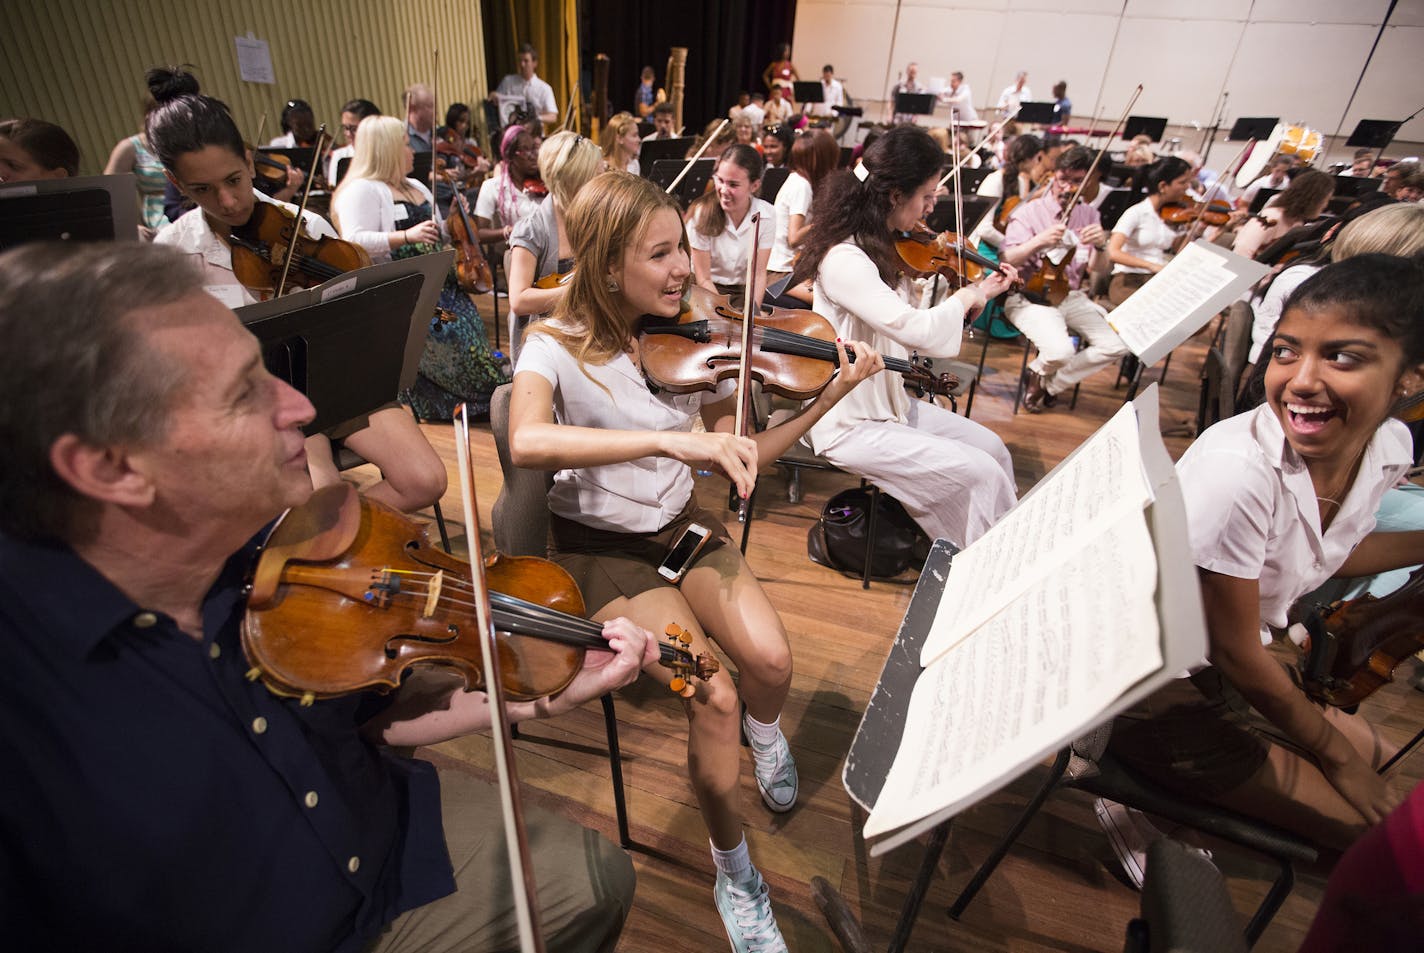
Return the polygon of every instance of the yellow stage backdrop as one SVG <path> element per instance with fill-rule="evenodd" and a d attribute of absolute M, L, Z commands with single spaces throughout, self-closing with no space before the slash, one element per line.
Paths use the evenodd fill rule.
<path fill-rule="evenodd" d="M 438 123 L 450 101 L 470 103 L 477 123 L 483 120 L 478 104 L 487 92 L 479 0 L 249 0 L 239 5 L 226 0 L 8 0 L 0 40 L 0 117 L 31 116 L 59 123 L 74 137 L 81 149 L 81 174 L 100 174 L 113 144 L 141 127 L 145 69 L 157 64 L 192 64 L 205 92 L 227 102 L 245 136 L 255 139 L 261 115 L 266 114 L 263 143 L 278 135 L 280 111 L 289 98 L 305 98 L 339 140 L 339 106 L 353 97 L 369 98 L 388 114 L 402 115 L 403 88 L 415 82 L 431 83 L 436 73 L 432 51 L 439 49 Z M 235 38 L 249 35 L 268 44 L 276 84 L 247 82 L 240 79 Z"/>

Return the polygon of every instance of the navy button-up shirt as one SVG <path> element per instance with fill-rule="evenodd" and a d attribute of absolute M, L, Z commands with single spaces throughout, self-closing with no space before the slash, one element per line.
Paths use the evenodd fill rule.
<path fill-rule="evenodd" d="M 430 764 L 394 757 L 361 738 L 357 728 L 386 703 L 376 695 L 350 696 L 303 707 L 249 680 L 239 637 L 242 574 L 252 550 L 234 555 L 202 604 L 205 639 L 197 642 L 165 615 L 136 605 L 67 547 L 25 544 L 0 535 L 0 844 L 0 936 L 15 949 L 306 951 L 359 949 L 395 915 L 455 890 L 441 825 L 438 781 Z"/>

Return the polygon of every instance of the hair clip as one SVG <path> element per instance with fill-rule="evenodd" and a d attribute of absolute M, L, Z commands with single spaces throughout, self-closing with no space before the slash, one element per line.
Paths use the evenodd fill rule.
<path fill-rule="evenodd" d="M 870 171 L 864 162 L 864 158 L 860 158 L 853 169 L 854 175 L 863 183 L 867 181 L 870 176 Z"/>

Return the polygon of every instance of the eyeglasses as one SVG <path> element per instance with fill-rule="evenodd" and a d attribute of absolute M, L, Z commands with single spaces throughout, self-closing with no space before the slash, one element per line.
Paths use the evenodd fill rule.
<path fill-rule="evenodd" d="M 340 129 L 349 134 L 354 134 L 357 130 L 359 124 L 342 124 Z"/>
<path fill-rule="evenodd" d="M 1055 182 L 1063 186 L 1070 188 L 1075 188 L 1082 185 L 1086 179 L 1086 174 L 1075 176 L 1069 176 L 1062 173 L 1055 173 Z"/>

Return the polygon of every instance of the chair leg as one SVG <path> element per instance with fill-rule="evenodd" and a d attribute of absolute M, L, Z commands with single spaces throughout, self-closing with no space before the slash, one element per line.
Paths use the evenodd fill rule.
<path fill-rule="evenodd" d="M 621 755 L 614 702 L 611 693 L 605 693 L 601 698 L 604 714 L 608 745 L 609 757 L 620 845 L 625 849 L 631 849 L 632 845 L 629 829 L 623 777 L 621 767 Z"/>
<path fill-rule="evenodd" d="M 432 504 L 442 547 L 447 554 L 452 553 L 448 532 L 440 502 L 438 499 Z M 417 425 L 424 423 L 414 407 L 410 390 L 406 390 L 401 396 Z"/>
<path fill-rule="evenodd" d="M 801 468 L 794 466 L 788 468 L 790 472 L 788 477 L 787 496 L 788 502 L 792 504 L 799 504 L 803 498 L 803 493 L 801 479 Z"/>
<path fill-rule="evenodd" d="M 1018 818 L 960 893 L 948 911 L 950 917 L 957 920 L 1011 848 L 1014 843 L 1057 785 L 1068 766 L 1072 750 L 1066 747 L 1059 754 L 1048 776 Z"/>
<path fill-rule="evenodd" d="M 971 417 L 973 401 L 976 392 L 978 380 L 982 379 L 991 335 L 986 331 L 983 338 L 977 366 L 975 379 L 971 385 L 965 413 L 966 418 Z"/>
<path fill-rule="evenodd" d="M 867 538 L 862 577 L 862 588 L 868 590 L 870 585 L 871 569 L 877 526 L 877 516 L 879 492 L 878 486 L 868 485 L 862 479 L 862 484 L 869 492 L 869 515 L 867 531 Z"/>
<path fill-rule="evenodd" d="M 1165 384 L 1165 380 L 1171 361 L 1172 352 L 1169 352 L 1163 362 L 1162 369 L 1158 380 L 1159 384 Z"/>
<path fill-rule="evenodd" d="M 1020 373 L 1017 380 L 1013 407 L 1013 415 L 1018 414 L 1025 392 L 1025 376 L 1027 371 L 1032 343 L 1025 334 L 1024 339 L 1024 349 Z"/>
<path fill-rule="evenodd" d="M 1249 921 L 1244 933 L 1248 948 L 1253 947 L 1293 888 L 1294 874 L 1291 862 L 1286 860 L 1279 860 L 1281 872 Z"/>

